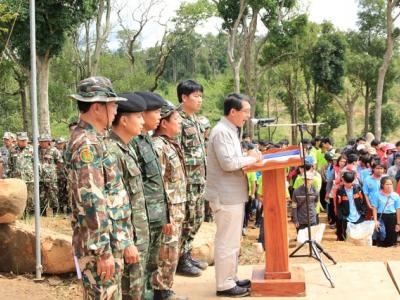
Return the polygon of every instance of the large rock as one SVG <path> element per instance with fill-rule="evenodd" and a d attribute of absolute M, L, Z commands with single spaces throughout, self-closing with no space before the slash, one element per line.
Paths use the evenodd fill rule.
<path fill-rule="evenodd" d="M 27 194 L 27 189 L 26 185 L 24 181 L 19 179 L 0 179 L 0 223 L 4 223 L 8 224 L 13 222 L 22 216 L 26 206 Z"/>
<path fill-rule="evenodd" d="M 193 242 L 192 254 L 193 258 L 200 260 L 206 261 L 210 265 L 214 265 L 214 241 L 216 230 L 216 224 L 214 223 L 203 222 Z"/>
<path fill-rule="evenodd" d="M 36 269 L 35 244 L 35 232 L 27 226 L 20 224 L 0 224 L 0 272 L 13 272 L 17 274 L 22 273 L 33 273 Z M 73 272 L 75 269 L 72 253 L 71 238 L 70 236 L 46 230 L 41 231 L 41 249 L 43 272 L 50 274 L 59 274 Z"/>

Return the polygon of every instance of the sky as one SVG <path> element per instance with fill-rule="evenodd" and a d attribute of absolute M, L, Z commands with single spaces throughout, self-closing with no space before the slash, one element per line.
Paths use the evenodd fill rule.
<path fill-rule="evenodd" d="M 321 23 L 325 20 L 331 21 L 336 27 L 342 30 L 355 29 L 357 18 L 357 0 L 300 0 L 301 9 L 308 11 L 310 20 L 317 23 Z M 143 48 L 151 47 L 161 40 L 164 32 L 164 28 L 155 21 L 160 18 L 161 23 L 165 23 L 169 18 L 175 15 L 175 11 L 184 0 L 141 0 L 145 5 L 153 1 L 161 2 L 152 9 L 150 15 L 154 17 L 153 21 L 149 22 L 142 32 L 141 39 L 141 43 Z M 121 9 L 121 14 L 125 23 L 129 24 L 130 28 L 137 28 L 137 23 L 132 21 L 132 11 L 137 17 L 141 11 L 138 7 L 139 0 L 115 0 L 116 9 Z M 205 34 L 209 32 L 213 33 L 217 33 L 221 25 L 220 19 L 216 18 L 211 18 L 207 23 L 200 26 L 196 31 L 201 34 Z M 114 50 L 118 48 L 119 44 L 115 34 L 119 29 L 117 16 L 114 12 L 112 19 L 114 27 L 110 38 L 109 45 L 110 49 Z M 184 2 L 194 2 L 194 0 L 187 0 Z"/>

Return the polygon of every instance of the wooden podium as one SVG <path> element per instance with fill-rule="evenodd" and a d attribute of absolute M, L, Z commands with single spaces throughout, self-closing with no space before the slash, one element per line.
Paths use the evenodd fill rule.
<path fill-rule="evenodd" d="M 299 166 L 303 164 L 300 155 L 300 148 L 296 146 L 291 146 L 284 149 L 275 149 L 269 150 L 263 153 L 263 161 L 254 165 L 244 168 L 245 172 L 262 171 L 263 199 L 264 225 L 265 255 L 265 267 L 255 267 L 253 270 L 252 279 L 251 296 L 305 296 L 305 280 L 303 267 L 289 267 L 288 246 L 287 221 L 287 212 L 285 192 L 286 191 L 285 176 L 285 168 L 292 166 Z"/>

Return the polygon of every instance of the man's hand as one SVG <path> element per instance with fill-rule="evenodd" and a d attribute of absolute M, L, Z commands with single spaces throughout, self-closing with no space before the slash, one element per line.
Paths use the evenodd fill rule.
<path fill-rule="evenodd" d="M 250 149 L 247 153 L 248 156 L 255 158 L 257 162 L 260 161 L 261 161 L 262 157 L 262 155 L 260 151 L 253 149 L 251 151 Z"/>
<path fill-rule="evenodd" d="M 169 223 L 167 224 L 165 224 L 162 229 L 162 231 L 164 234 L 169 236 L 172 235 L 173 231 L 173 224 Z"/>
<path fill-rule="evenodd" d="M 115 263 L 114 258 L 112 254 L 108 254 L 108 255 L 104 257 L 100 257 L 100 258 L 97 262 L 97 275 L 100 276 L 101 280 L 107 280 L 111 279 L 114 275 L 115 271 Z"/>
<path fill-rule="evenodd" d="M 129 264 L 133 264 L 139 262 L 139 253 L 135 245 L 131 245 L 124 249 L 124 258 L 126 263 Z"/>

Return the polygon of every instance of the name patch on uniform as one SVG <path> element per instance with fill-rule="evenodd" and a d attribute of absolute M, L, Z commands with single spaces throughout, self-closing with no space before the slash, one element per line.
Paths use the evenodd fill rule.
<path fill-rule="evenodd" d="M 92 162 L 94 158 L 94 154 L 93 154 L 92 150 L 89 149 L 91 148 L 84 148 L 80 153 L 80 157 L 81 161 L 86 163 L 90 163 Z"/>

